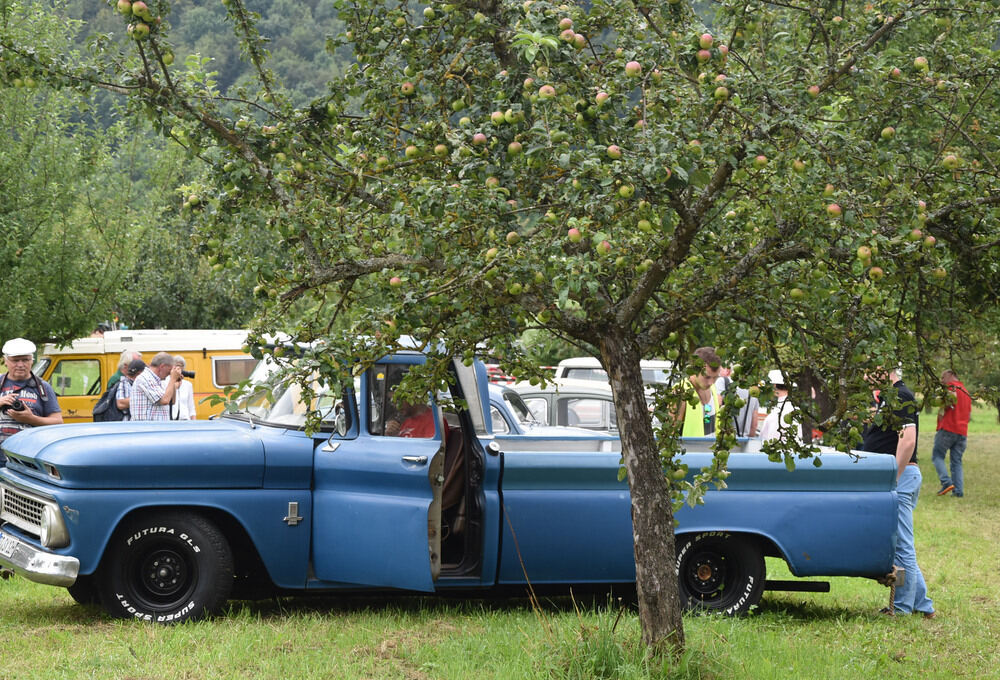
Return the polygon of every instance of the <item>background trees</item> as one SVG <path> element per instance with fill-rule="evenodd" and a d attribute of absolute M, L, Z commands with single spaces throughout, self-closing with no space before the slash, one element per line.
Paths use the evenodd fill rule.
<path fill-rule="evenodd" d="M 207 163 L 208 175 L 186 184 L 184 204 L 200 225 L 200 242 L 219 268 L 255 278 L 260 331 L 281 330 L 362 356 L 377 357 L 403 334 L 438 343 L 427 373 L 443 380 L 441 356 L 489 344 L 519 376 L 534 371 L 518 341 L 525 329 L 544 328 L 600 355 L 612 382 L 622 430 L 623 460 L 632 492 L 641 619 L 647 643 L 679 645 L 683 640 L 673 569 L 672 505 L 685 497 L 695 503 L 705 482 L 724 479 L 727 450 L 734 440 L 726 419 L 718 434 L 716 463 L 692 482 L 662 475 L 684 467 L 671 414 L 690 394 L 681 378 L 699 369 L 686 363 L 693 347 L 719 345 L 745 387 L 776 365 L 791 375 L 808 375 L 824 400 L 799 404 L 839 447 L 857 446 L 871 396 L 861 377 L 874 367 L 903 362 L 920 387 L 952 332 L 945 309 L 970 319 L 996 302 L 998 289 L 997 52 L 998 18 L 991 3 L 967 0 L 931 7 L 921 0 L 806 6 L 730 0 L 714 4 L 712 16 L 697 16 L 684 1 L 646 5 L 610 0 L 581 5 L 484 1 L 421 5 L 342 0 L 335 5 L 347 31 L 328 42 L 330 51 L 351 50 L 354 60 L 321 96 L 304 106 L 267 66 L 266 44 L 249 6 L 233 0 L 226 7 L 253 77 L 235 96 L 224 97 L 209 62 L 172 59 L 168 23 L 182 12 L 165 2 L 149 2 L 151 18 L 125 17 L 137 38 L 121 56 L 111 41 L 88 71 L 5 40 L 18 62 L 48 77 L 121 92 L 162 131 Z M 678 361 L 674 385 L 659 394 L 662 429 L 654 440 L 637 362 L 655 354 Z M 787 442 L 769 452 L 789 464 L 811 452 Z M 304 366 L 337 378 L 338 365 L 318 357 Z"/>

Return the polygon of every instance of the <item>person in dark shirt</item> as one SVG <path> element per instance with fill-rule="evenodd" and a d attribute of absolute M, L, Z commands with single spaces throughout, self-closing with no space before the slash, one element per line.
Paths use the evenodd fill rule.
<path fill-rule="evenodd" d="M 881 371 L 865 376 L 874 389 L 881 389 L 876 396 L 872 419 L 865 429 L 862 450 L 894 456 L 896 461 L 898 512 L 897 541 L 894 559 L 895 564 L 905 569 L 904 584 L 896 588 L 893 606 L 882 611 L 889 614 L 909 614 L 918 611 L 928 618 L 936 616 L 932 601 L 927 595 L 926 584 L 917 562 L 914 540 L 913 513 L 918 499 L 922 478 L 917 462 L 918 410 L 915 396 L 900 378 L 898 371 Z"/>

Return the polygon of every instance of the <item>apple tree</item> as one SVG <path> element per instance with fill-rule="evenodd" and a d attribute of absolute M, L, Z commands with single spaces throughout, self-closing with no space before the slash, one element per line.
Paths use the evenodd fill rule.
<path fill-rule="evenodd" d="M 309 106 L 295 107 L 267 64 L 267 40 L 242 0 L 223 3 L 257 81 L 235 93 L 219 93 L 204 59 L 175 59 L 169 41 L 169 2 L 117 0 L 128 45 L 104 38 L 96 62 L 83 69 L 33 56 L 22 44 L 5 48 L 53 77 L 119 92 L 210 165 L 211 175 L 187 206 L 219 263 L 253 274 L 263 309 L 256 326 L 373 358 L 407 335 L 433 344 L 429 374 L 446 354 L 468 355 L 486 343 L 520 376 L 534 375 L 517 339 L 528 329 L 544 329 L 598 355 L 609 374 L 621 429 L 623 466 L 631 491 L 640 618 L 645 642 L 664 651 L 684 645 L 674 561 L 673 511 L 680 501 L 698 502 L 708 481 L 724 484 L 726 453 L 735 440 L 731 424 L 718 429 L 713 467 L 685 478 L 679 430 L 671 415 L 692 392 L 680 378 L 700 370 L 688 360 L 697 345 L 717 345 L 748 387 L 776 365 L 790 375 L 809 374 L 825 396 L 821 410 L 804 398 L 797 405 L 842 449 L 860 442 L 851 418 L 864 417 L 871 396 L 861 379 L 865 370 L 889 362 L 926 367 L 948 337 L 943 308 L 970 314 L 994 305 L 1000 285 L 998 135 L 998 18 L 991 0 L 785 3 L 721 0 L 700 16 L 685 2 L 459 0 L 428 4 L 337 0 L 345 32 L 328 40 L 328 49 L 352 55 L 353 63 Z M 655 437 L 638 362 L 653 355 L 676 359 L 675 384 L 658 395 L 662 427 Z M 811 450 L 786 441 L 768 453 L 789 465 Z M 241 257 L 263 238 L 278 242 L 278 252 Z M 333 375 L 339 367 L 318 359 L 307 366 Z"/>

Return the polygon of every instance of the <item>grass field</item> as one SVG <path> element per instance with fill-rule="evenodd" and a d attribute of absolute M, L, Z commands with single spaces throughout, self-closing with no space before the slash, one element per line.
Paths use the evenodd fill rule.
<path fill-rule="evenodd" d="M 918 557 L 940 618 L 911 617 L 889 618 L 875 613 L 888 602 L 888 589 L 868 580 L 833 578 L 831 593 L 766 593 L 758 612 L 744 619 L 692 616 L 684 618 L 689 651 L 673 669 L 649 668 L 638 642 L 638 625 L 634 614 L 614 606 L 588 607 L 578 613 L 570 600 L 547 602 L 540 612 L 523 601 L 460 601 L 429 598 L 385 599 L 287 599 L 279 602 L 235 603 L 228 617 L 170 628 L 109 620 L 99 609 L 76 606 L 64 590 L 32 584 L 20 578 L 0 582 L 0 680 L 86 678 L 133 680 L 244 678 L 399 678 L 413 680 L 436 678 L 635 678 L 658 677 L 732 679 L 1000 678 L 1000 529 L 997 519 L 1000 508 L 1000 430 L 993 410 L 976 410 L 965 463 L 966 498 L 936 497 L 938 483 L 930 458 L 935 419 L 922 420 L 920 454 L 924 483 L 916 514 Z M 769 578 L 783 578 L 783 562 L 768 560 Z"/>

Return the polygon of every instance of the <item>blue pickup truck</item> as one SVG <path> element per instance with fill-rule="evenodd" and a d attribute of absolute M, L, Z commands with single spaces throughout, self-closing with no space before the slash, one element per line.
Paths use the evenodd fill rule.
<path fill-rule="evenodd" d="M 422 404 L 403 404 L 392 395 L 402 375 L 425 359 L 418 352 L 403 352 L 381 360 L 341 394 L 301 390 L 294 383 L 248 402 L 245 409 L 209 421 L 73 424 L 25 430 L 3 443 L 8 465 L 0 470 L 0 565 L 34 581 L 66 588 L 79 603 L 100 603 L 112 616 L 162 622 L 193 620 L 218 611 L 229 598 L 259 598 L 275 593 L 392 589 L 423 592 L 482 592 L 506 587 L 629 584 L 635 580 L 628 486 L 618 479 L 620 453 L 601 434 L 592 442 L 580 437 L 572 448 L 514 434 L 494 438 L 484 365 L 455 363 L 451 395 L 435 395 Z M 708 492 L 706 504 L 678 512 L 677 570 L 685 605 L 740 614 L 758 604 L 765 586 L 765 556 L 781 556 L 795 576 L 846 575 L 879 578 L 891 572 L 896 519 L 895 466 L 891 456 L 824 454 L 822 467 L 804 466 L 790 472 L 758 452 L 733 452 L 727 489 Z M 710 459 L 704 442 L 689 442 L 686 461 L 693 472 Z M 308 435 L 304 426 L 308 409 L 322 414 L 322 428 Z"/>

